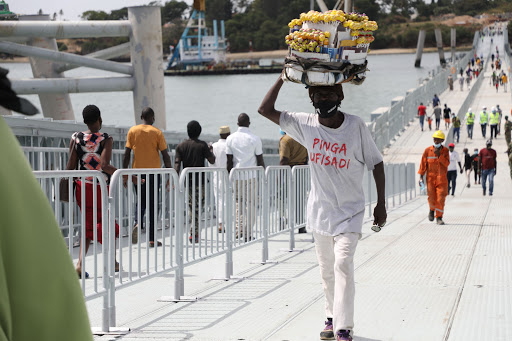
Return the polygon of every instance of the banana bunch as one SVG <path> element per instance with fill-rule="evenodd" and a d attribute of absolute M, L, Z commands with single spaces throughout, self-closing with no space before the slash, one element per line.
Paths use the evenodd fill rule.
<path fill-rule="evenodd" d="M 340 10 L 332 10 L 325 12 L 310 11 L 306 13 L 302 13 L 298 19 L 291 20 L 289 24 L 291 33 L 286 36 L 286 42 L 291 48 L 302 52 L 306 51 L 317 52 L 322 49 L 316 47 L 329 46 L 329 32 L 323 32 L 311 28 L 306 30 L 300 27 L 306 22 L 315 24 L 320 23 L 342 25 L 350 30 L 350 34 L 353 40 L 358 44 L 368 44 L 374 41 L 373 32 L 377 30 L 379 25 L 374 21 L 370 21 L 368 17 L 364 14 L 356 13 L 345 13 Z"/>
<path fill-rule="evenodd" d="M 291 49 L 301 52 L 314 52 L 319 53 L 322 46 L 327 46 L 329 43 L 330 32 L 326 31 L 324 32 L 318 29 L 311 28 L 307 29 L 301 28 L 300 30 L 296 30 L 286 36 L 285 39 L 286 44 L 290 46 Z"/>
<path fill-rule="evenodd" d="M 345 13 L 340 10 L 332 10 L 325 12 L 318 12 L 313 10 L 306 13 L 301 13 L 300 18 L 298 19 L 293 19 L 288 26 L 293 29 L 296 26 L 301 26 L 305 22 L 318 23 L 322 23 L 341 22 L 345 21 Z"/>

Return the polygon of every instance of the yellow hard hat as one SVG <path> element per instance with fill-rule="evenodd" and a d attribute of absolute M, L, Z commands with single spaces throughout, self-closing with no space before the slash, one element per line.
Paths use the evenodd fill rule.
<path fill-rule="evenodd" d="M 445 137 L 445 134 L 440 130 L 439 130 L 435 132 L 432 137 L 435 138 L 443 139 L 444 141 Z"/>

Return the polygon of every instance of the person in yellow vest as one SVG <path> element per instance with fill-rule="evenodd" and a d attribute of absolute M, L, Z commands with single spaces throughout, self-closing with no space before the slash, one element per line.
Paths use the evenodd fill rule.
<path fill-rule="evenodd" d="M 491 112 L 489 116 L 490 132 L 490 136 L 491 140 L 497 137 L 499 120 L 499 114 L 494 106 L 492 108 Z"/>
<path fill-rule="evenodd" d="M 473 133 L 473 129 L 474 125 L 475 115 L 472 111 L 472 108 L 469 108 L 468 112 L 467 112 L 465 117 L 466 119 L 467 133 L 469 138 L 472 139 Z"/>
<path fill-rule="evenodd" d="M 501 78 L 502 78 L 502 84 L 504 88 L 504 92 L 508 91 L 507 90 L 507 85 L 508 79 L 506 75 L 507 74 L 503 74 Z"/>
<path fill-rule="evenodd" d="M 487 109 L 486 106 L 483 106 L 482 111 L 480 114 L 480 122 L 483 139 L 484 138 L 486 137 L 486 129 L 488 121 L 488 114 L 486 110 Z"/>

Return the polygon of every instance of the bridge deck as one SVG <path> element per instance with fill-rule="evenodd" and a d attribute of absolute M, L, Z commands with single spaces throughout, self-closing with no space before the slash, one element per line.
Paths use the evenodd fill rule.
<path fill-rule="evenodd" d="M 355 341 L 394 340 L 478 340 L 483 339 L 512 340 L 512 199 L 512 184 L 509 174 L 504 137 L 502 133 L 492 146 L 498 153 L 498 169 L 493 197 L 482 196 L 481 184 L 465 188 L 465 177 L 458 174 L 456 195 L 447 197 L 444 219 L 447 225 L 439 226 L 427 220 L 428 206 L 426 196 L 421 196 L 389 212 L 388 225 L 379 233 L 371 233 L 369 220 L 363 226 L 364 234 L 355 256 L 356 284 Z M 260 258 L 261 245 L 257 244 L 235 252 L 235 275 L 244 278 L 238 281 L 216 281 L 211 278 L 222 276 L 224 255 L 185 268 L 186 295 L 200 297 L 196 303 L 157 303 L 159 297 L 173 294 L 173 274 L 164 275 L 118 291 L 116 297 L 118 325 L 132 328 L 130 333 L 117 339 L 130 340 L 318 340 L 324 319 L 324 302 L 319 272 L 311 235 L 298 235 L 297 247 L 304 252 L 287 253 L 279 249 L 287 247 L 286 236 L 274 237 L 270 243 L 270 256 L 279 263 L 263 265 L 249 263 Z M 431 131 L 420 132 L 419 123 L 414 121 L 386 153 L 385 162 L 419 162 L 423 150 L 432 143 Z M 483 105 L 490 107 L 500 104 L 506 116 L 512 105 L 511 92 L 496 91 L 489 83 L 490 70 L 486 70 L 484 83 L 472 105 L 474 112 L 479 113 Z M 475 122 L 474 139 L 468 140 L 464 125 L 456 149 L 462 156 L 462 149 L 485 148 L 485 140 L 481 137 L 479 124 Z M 454 90 L 440 94 L 442 104 L 446 103 L 456 112 L 469 92 L 465 89 L 461 93 L 457 83 Z M 87 302 L 91 312 L 99 312 L 100 300 Z M 91 325 L 100 326 L 100 316 L 91 315 Z M 98 340 L 114 339 L 114 336 L 97 336 Z M 490 39 L 486 38 L 485 50 L 490 51 Z M 503 40 L 496 38 L 503 54 Z M 503 65 L 504 70 L 509 70 L 509 65 Z"/>

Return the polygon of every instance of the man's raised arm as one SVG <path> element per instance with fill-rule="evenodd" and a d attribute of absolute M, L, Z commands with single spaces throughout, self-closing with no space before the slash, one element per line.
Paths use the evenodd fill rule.
<path fill-rule="evenodd" d="M 275 103 L 280 90 L 283 84 L 283 81 L 280 74 L 278 79 L 274 85 L 273 85 L 265 96 L 258 110 L 259 113 L 273 122 L 279 125 L 280 117 L 281 112 L 275 109 Z"/>

